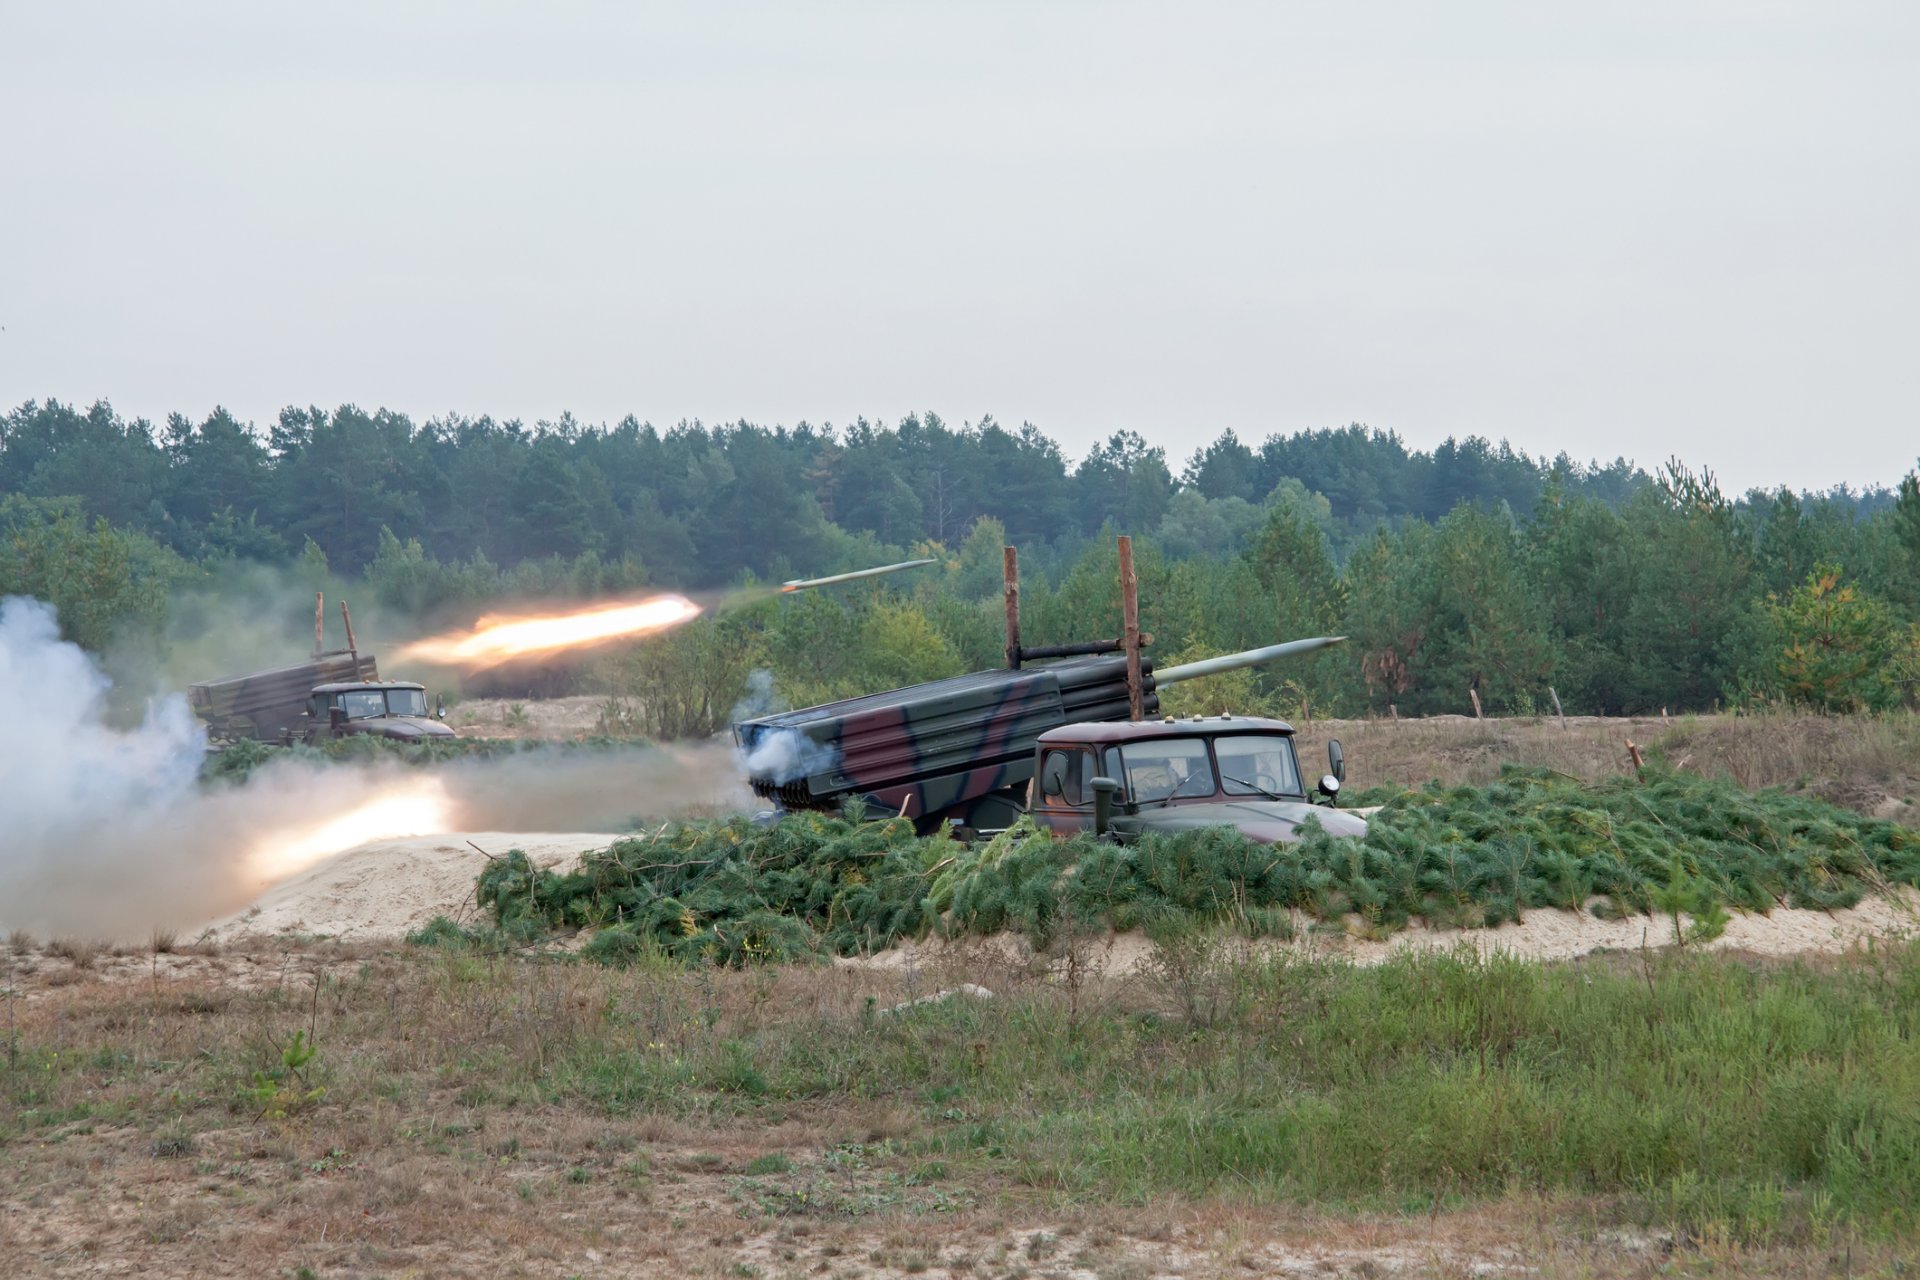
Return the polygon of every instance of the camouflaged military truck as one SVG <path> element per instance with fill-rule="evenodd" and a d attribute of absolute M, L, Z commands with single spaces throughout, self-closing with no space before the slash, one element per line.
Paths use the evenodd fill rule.
<path fill-rule="evenodd" d="M 439 709 L 429 715 L 425 686 L 413 682 L 380 680 L 373 655 L 324 655 L 306 663 L 190 686 L 188 703 L 216 741 L 252 740 L 279 745 L 322 741 L 336 737 L 370 735 L 411 742 L 455 736 L 453 729 L 441 722 Z"/>
<path fill-rule="evenodd" d="M 1151 722 L 1083 723 L 1052 730 L 1040 736 L 1029 811 L 1039 826 L 1062 835 L 1088 830 L 1126 841 L 1148 832 L 1168 833 L 1208 826 L 1230 826 L 1263 843 L 1292 841 L 1310 816 L 1333 836 L 1365 835 L 1366 820 L 1333 807 L 1344 775 L 1344 757 L 1338 741 L 1329 743 L 1329 771 L 1310 792 L 1302 776 L 1290 724 L 1275 719 L 1225 716 Z"/>
<path fill-rule="evenodd" d="M 276 745 L 317 742 L 339 737 L 367 735 L 408 742 L 454 737 L 454 731 L 444 723 L 444 703 L 440 700 L 430 717 L 424 685 L 410 682 L 381 680 L 374 655 L 359 652 L 348 605 L 339 603 L 347 641 L 346 649 L 326 650 L 323 593 L 316 593 L 314 647 L 309 662 L 191 685 L 187 694 L 191 709 L 206 725 L 215 744 L 248 740 Z"/>
<path fill-rule="evenodd" d="M 782 811 L 835 811 L 854 798 L 873 811 L 909 817 L 923 834 L 946 826 L 966 832 L 1002 830 L 1027 811 L 1056 831 L 1095 829 L 1124 841 L 1143 831 L 1225 823 L 1259 840 L 1288 840 L 1310 812 L 1343 835 L 1365 831 L 1363 820 L 1330 807 L 1344 769 L 1337 743 L 1330 750 L 1331 773 L 1321 780 L 1319 804 L 1303 785 L 1289 726 L 1280 721 L 1247 719 L 1167 722 L 1158 718 L 1158 686 L 1310 652 L 1341 640 L 1324 636 L 1158 670 L 1142 656 L 1143 711 L 1149 719 L 1132 721 L 1124 656 L 1097 655 L 1012 670 L 988 671 L 745 721 L 734 727 L 753 791 Z"/>

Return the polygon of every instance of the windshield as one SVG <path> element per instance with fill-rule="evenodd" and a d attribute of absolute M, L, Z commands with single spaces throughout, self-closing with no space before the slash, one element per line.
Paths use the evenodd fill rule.
<path fill-rule="evenodd" d="M 1214 743 L 1223 790 L 1230 795 L 1303 795 L 1291 740 L 1283 736 L 1270 734 L 1219 736 Z"/>
<path fill-rule="evenodd" d="M 425 691 L 400 689 L 387 691 L 387 700 L 389 712 L 396 716 L 424 717 L 426 713 Z"/>
<path fill-rule="evenodd" d="M 377 690 L 350 691 L 340 695 L 340 703 L 350 720 L 379 717 L 386 713 L 385 697 L 382 691 Z"/>
<path fill-rule="evenodd" d="M 1154 802 L 1177 795 L 1187 797 L 1212 795 L 1216 789 L 1204 737 L 1154 739 L 1126 744 L 1121 753 L 1128 795 L 1134 802 Z"/>

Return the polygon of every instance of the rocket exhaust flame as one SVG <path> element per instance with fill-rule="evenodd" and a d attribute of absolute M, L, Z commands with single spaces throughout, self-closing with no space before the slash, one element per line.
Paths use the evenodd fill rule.
<path fill-rule="evenodd" d="M 260 881 L 277 881 L 300 872 L 327 857 L 372 841 L 441 833 L 455 829 L 453 802 L 439 778 L 430 777 L 394 784 L 368 800 L 302 830 L 277 832 L 253 850 L 251 870 Z"/>
<path fill-rule="evenodd" d="M 417 661 L 479 669 L 521 657 L 538 656 L 612 640 L 654 634 L 688 622 L 703 612 L 700 606 L 682 596 L 669 594 L 643 600 L 553 614 L 510 617 L 491 615 L 481 618 L 470 631 L 449 633 L 417 641 L 401 648 L 396 656 L 403 661 Z"/>

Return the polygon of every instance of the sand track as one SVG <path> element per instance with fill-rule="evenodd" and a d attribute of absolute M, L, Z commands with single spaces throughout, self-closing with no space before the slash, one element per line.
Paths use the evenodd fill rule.
<path fill-rule="evenodd" d="M 221 942 L 245 935 L 295 933 L 363 940 L 396 939 L 441 915 L 464 921 L 476 916 L 475 881 L 490 859 L 518 848 L 542 868 L 570 864 L 584 851 L 605 847 L 621 836 L 608 833 L 529 833 L 469 832 L 371 842 L 328 858 L 269 889 L 249 908 L 204 926 Z"/>
<path fill-rule="evenodd" d="M 1385 936 L 1371 936 L 1362 918 L 1350 917 L 1339 926 L 1327 925 L 1295 912 L 1296 935 L 1290 939 L 1255 939 L 1245 944 L 1250 954 L 1350 961 L 1362 965 L 1378 964 L 1403 954 L 1468 950 L 1482 956 L 1505 954 L 1536 961 L 1562 961 L 1599 953 L 1671 948 L 1676 942 L 1672 918 L 1640 916 L 1614 920 L 1558 909 L 1528 910 L 1522 922 L 1478 929 L 1426 928 L 1419 922 Z M 1891 896 L 1871 895 L 1852 908 L 1830 912 L 1781 908 L 1767 915 L 1735 912 L 1720 936 L 1688 947 L 1778 958 L 1843 954 L 1874 942 L 1895 942 L 1920 936 L 1920 894 L 1903 888 Z M 850 963 L 888 969 L 951 969 L 956 958 L 1019 969 L 1057 964 L 1060 957 L 1035 956 L 1024 940 L 1012 934 L 988 938 L 916 940 Z M 1138 931 L 1106 935 L 1087 944 L 1084 960 L 1090 972 L 1120 978 L 1153 970 L 1157 958 L 1154 943 Z M 1692 921 L 1682 916 L 1681 929 L 1689 929 Z"/>

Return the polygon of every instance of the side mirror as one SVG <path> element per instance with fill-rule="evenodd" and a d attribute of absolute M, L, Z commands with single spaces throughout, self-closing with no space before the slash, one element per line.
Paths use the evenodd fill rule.
<path fill-rule="evenodd" d="M 1337 805 L 1338 793 L 1341 788 L 1340 780 L 1332 774 L 1328 774 L 1321 779 L 1318 785 L 1318 790 L 1327 797 L 1330 805 Z"/>
<path fill-rule="evenodd" d="M 1327 749 L 1331 776 L 1338 781 L 1344 781 L 1344 753 L 1340 742 L 1335 739 L 1329 741 Z"/>
<path fill-rule="evenodd" d="M 435 719 L 444 721 L 446 718 L 446 706 L 444 693 L 436 695 L 436 702 L 434 714 Z"/>
<path fill-rule="evenodd" d="M 1047 756 L 1042 769 L 1041 780 L 1041 791 L 1044 796 L 1064 796 L 1068 759 L 1065 753 L 1055 752 Z"/>
<path fill-rule="evenodd" d="M 1114 797 L 1119 789 L 1119 783 L 1114 779 L 1107 777 L 1095 777 L 1089 782 L 1094 796 L 1094 810 L 1093 817 L 1095 836 L 1104 835 L 1110 826 Z"/>

